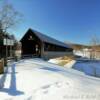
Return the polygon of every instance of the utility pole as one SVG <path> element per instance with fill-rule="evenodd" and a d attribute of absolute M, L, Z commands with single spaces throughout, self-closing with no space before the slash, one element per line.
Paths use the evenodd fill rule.
<path fill-rule="evenodd" d="M 8 51 L 7 40 L 7 36 L 6 39 L 6 65 L 7 67 L 7 63 Z"/>
<path fill-rule="evenodd" d="M 3 44 L 5 47 L 5 54 L 4 61 L 4 65 L 7 66 L 7 61 L 8 53 L 7 40 L 7 36 L 5 36 L 5 38 L 3 40 Z"/>

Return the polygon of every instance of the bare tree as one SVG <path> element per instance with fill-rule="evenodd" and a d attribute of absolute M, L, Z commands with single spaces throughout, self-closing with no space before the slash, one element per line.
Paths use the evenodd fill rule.
<path fill-rule="evenodd" d="M 14 27 L 14 25 L 15 27 L 17 23 L 18 24 L 20 22 L 21 18 L 21 14 L 15 10 L 11 4 L 8 4 L 4 5 L 0 11 L 0 34 L 3 34 L 7 32 L 8 30 L 9 29 Z"/>
<path fill-rule="evenodd" d="M 21 20 L 22 16 L 19 12 L 15 10 L 13 6 L 10 4 L 7 4 L 3 5 L 3 6 L 0 10 L 0 40 L 3 40 L 4 37 L 8 38 L 6 37 L 9 36 L 8 31 L 9 29 L 13 29 Z M 6 65 L 8 54 L 7 44 L 6 47 L 5 60 L 5 65 Z M 6 40 L 7 42 L 7 39 Z"/>
<path fill-rule="evenodd" d="M 91 38 L 91 42 L 90 40 L 92 46 L 96 46 L 100 44 L 99 38 L 94 34 Z"/>
<path fill-rule="evenodd" d="M 100 51 L 100 39 L 95 35 L 94 34 L 91 38 L 90 45 L 91 45 L 91 49 L 90 58 L 94 59 L 98 57 L 96 56 L 99 56 L 100 54 L 99 49 Z"/>

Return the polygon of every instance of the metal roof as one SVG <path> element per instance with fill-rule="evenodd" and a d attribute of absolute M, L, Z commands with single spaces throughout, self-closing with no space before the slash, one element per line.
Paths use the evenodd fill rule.
<path fill-rule="evenodd" d="M 26 32 L 31 31 L 32 31 L 34 35 L 35 34 L 41 41 L 49 43 L 60 46 L 68 48 L 71 48 L 69 45 L 55 39 L 41 33 L 35 30 L 31 29 L 30 29 Z"/>

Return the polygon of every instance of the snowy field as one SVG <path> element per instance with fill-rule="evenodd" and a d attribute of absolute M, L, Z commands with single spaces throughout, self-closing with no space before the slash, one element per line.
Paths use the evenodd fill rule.
<path fill-rule="evenodd" d="M 80 71 L 84 72 L 86 75 L 90 75 L 91 76 L 100 78 L 100 60 L 92 60 L 86 59 L 82 58 L 84 59 L 81 58 L 80 60 L 73 60 L 63 66 L 67 68 L 72 68 L 77 70 Z M 58 62 L 59 64 L 59 60 L 57 59 L 51 59 L 47 62 L 55 63 L 53 64 L 58 64 L 59 66 Z"/>
<path fill-rule="evenodd" d="M 81 71 L 88 75 L 100 78 L 100 61 L 94 61 L 89 60 L 85 61 L 76 61 L 76 62 L 73 66 L 74 69 Z"/>
<path fill-rule="evenodd" d="M 54 64 L 38 59 L 25 59 L 27 60 L 22 60 L 17 63 L 14 63 L 10 66 L 9 67 L 6 74 L 4 75 L 0 81 L 0 82 L 4 82 L 4 86 L 1 90 L 0 88 L 0 100 L 100 100 L 100 79 L 86 75 L 82 72 L 73 69 L 67 68 L 63 68 Z"/>

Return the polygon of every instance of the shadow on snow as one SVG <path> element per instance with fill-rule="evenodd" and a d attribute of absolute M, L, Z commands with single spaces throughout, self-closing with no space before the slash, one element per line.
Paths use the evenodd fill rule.
<path fill-rule="evenodd" d="M 16 81 L 16 74 L 15 69 L 15 65 L 14 63 L 11 67 L 11 74 L 10 72 L 11 76 L 10 84 L 9 88 L 4 88 L 0 89 L 0 92 L 4 92 L 8 93 L 8 94 L 13 96 L 20 95 L 24 94 L 24 92 L 17 90 Z M 8 68 L 7 66 L 7 70 L 5 71 L 7 71 L 3 76 L 1 80 L 2 80 L 2 86 L 4 86 L 7 75 L 8 73 L 9 75 Z"/>

